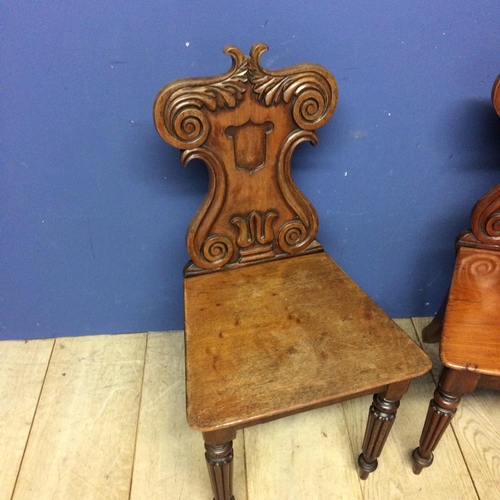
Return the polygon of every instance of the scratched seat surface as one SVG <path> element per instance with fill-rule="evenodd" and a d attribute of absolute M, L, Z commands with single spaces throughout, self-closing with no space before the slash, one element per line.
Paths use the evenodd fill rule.
<path fill-rule="evenodd" d="M 185 280 L 186 374 L 189 422 L 192 427 L 205 430 L 227 425 L 242 425 L 324 405 L 361 394 L 397 381 L 415 377 L 431 368 L 427 356 L 338 266 L 325 252 L 251 266 L 232 271 L 191 277 Z"/>

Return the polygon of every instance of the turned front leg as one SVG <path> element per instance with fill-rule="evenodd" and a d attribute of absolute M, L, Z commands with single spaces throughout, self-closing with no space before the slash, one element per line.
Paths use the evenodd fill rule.
<path fill-rule="evenodd" d="M 233 491 L 233 448 L 232 439 L 225 442 L 221 442 L 228 438 L 233 438 L 235 435 L 235 431 L 220 433 L 204 433 L 206 455 L 205 456 L 213 494 L 214 500 L 234 500 Z"/>
<path fill-rule="evenodd" d="M 405 381 L 392 385 L 383 393 L 374 395 L 372 404 L 369 411 L 369 415 L 363 443 L 363 450 L 358 459 L 361 479 L 366 479 L 371 472 L 375 471 L 378 465 L 378 460 L 395 419 L 396 413 L 399 406 L 401 397 L 405 394 L 411 381 Z"/>
<path fill-rule="evenodd" d="M 431 465 L 434 457 L 433 453 L 440 440 L 455 414 L 463 393 L 472 392 L 477 384 L 479 376 L 472 372 L 452 370 L 448 368 L 444 368 L 437 387 L 434 393 L 434 397 L 430 403 L 426 419 L 420 440 L 419 447 L 414 450 L 412 455 L 413 461 L 413 472 L 419 475 L 422 469 Z"/>

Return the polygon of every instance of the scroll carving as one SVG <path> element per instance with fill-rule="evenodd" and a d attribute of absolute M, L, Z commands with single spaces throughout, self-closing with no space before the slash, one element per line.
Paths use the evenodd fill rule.
<path fill-rule="evenodd" d="M 218 108 L 234 108 L 243 99 L 243 95 L 246 91 L 248 64 L 247 60 L 240 50 L 234 47 L 228 47 L 223 51 L 232 57 L 232 66 L 228 72 L 218 77 L 205 79 L 180 80 L 164 87 L 155 100 L 154 109 L 155 124 L 159 133 L 166 142 L 180 149 L 189 149 L 199 147 L 204 143 L 210 132 L 210 122 L 204 110 L 214 111 Z"/>
<path fill-rule="evenodd" d="M 154 121 L 160 136 L 171 145 L 183 150 L 181 157 L 184 166 L 194 157 L 206 162 L 210 176 L 209 191 L 188 228 L 187 245 L 196 273 L 215 270 L 230 266 L 293 255 L 303 252 L 322 250 L 315 240 L 318 227 L 317 215 L 312 205 L 298 189 L 291 176 L 291 158 L 297 145 L 305 141 L 316 144 L 317 140 L 314 130 L 325 124 L 333 113 L 337 100 L 337 87 L 333 76 L 322 67 L 314 64 L 301 64 L 275 71 L 265 70 L 261 64 L 261 56 L 268 48 L 259 42 L 252 47 L 248 56 L 235 47 L 228 47 L 223 51 L 232 58 L 231 68 L 225 73 L 215 77 L 178 80 L 167 85 L 159 93 L 154 104 Z"/>
<path fill-rule="evenodd" d="M 487 244 L 500 246 L 500 185 L 497 185 L 478 201 L 473 210 L 471 218 L 471 228 L 474 235 L 480 242 Z"/>
<path fill-rule="evenodd" d="M 227 189 L 227 179 L 222 159 L 216 151 L 208 148 L 197 148 L 183 152 L 181 159 L 184 165 L 195 158 L 203 160 L 208 167 L 212 181 L 208 192 L 203 203 L 191 222 L 187 234 L 187 246 L 190 257 L 197 266 L 204 269 L 214 269 L 222 267 L 230 261 L 234 251 L 234 243 L 227 235 L 215 234 L 210 235 L 210 231 L 222 209 Z"/>
<path fill-rule="evenodd" d="M 179 148 L 198 147 L 205 141 L 209 133 L 210 127 L 203 109 L 214 111 L 218 108 L 235 108 L 247 89 L 245 84 L 251 82 L 253 91 L 266 106 L 276 105 L 282 102 L 288 104 L 295 98 L 293 106 L 293 117 L 300 128 L 311 130 L 321 127 L 332 115 L 337 102 L 337 88 L 332 76 L 321 67 L 314 65 L 296 65 L 294 70 L 268 71 L 262 68 L 260 60 L 261 56 L 267 49 L 266 44 L 258 43 L 251 48 L 250 56 L 245 56 L 238 48 L 229 46 L 224 49 L 224 53 L 229 54 L 233 60 L 231 70 L 215 79 L 181 80 L 175 85 L 167 85 L 158 95 L 154 106 L 156 127 L 165 141 Z M 315 71 L 300 71 L 305 66 L 314 67 Z"/>
<path fill-rule="evenodd" d="M 482 197 L 476 204 L 472 212 L 471 219 L 471 232 L 468 231 L 461 235 L 459 241 L 459 245 L 477 247 L 481 247 L 500 251 L 500 184 L 499 184 Z"/>
<path fill-rule="evenodd" d="M 315 132 L 298 130 L 291 133 L 285 140 L 282 145 L 278 154 L 278 170 L 277 175 L 278 183 L 284 198 L 293 211 L 297 214 L 298 219 L 286 223 L 280 228 L 279 235 L 279 244 L 282 250 L 288 253 L 297 253 L 308 246 L 314 239 L 318 229 L 318 218 L 313 206 L 299 190 L 296 186 L 291 175 L 291 158 L 296 147 L 301 143 L 307 141 L 314 145 L 318 144 Z"/>

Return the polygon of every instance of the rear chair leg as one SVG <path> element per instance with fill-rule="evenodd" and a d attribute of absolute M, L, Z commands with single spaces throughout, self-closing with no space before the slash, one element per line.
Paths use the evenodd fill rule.
<path fill-rule="evenodd" d="M 401 382 L 390 385 L 385 392 L 373 395 L 373 403 L 370 408 L 368 421 L 363 442 L 363 450 L 358 459 L 358 464 L 360 468 L 360 479 L 367 479 L 369 474 L 377 469 L 378 463 L 377 459 L 380 455 L 395 419 L 396 413 L 399 406 L 401 397 L 405 394 L 410 384 L 411 380 Z"/>

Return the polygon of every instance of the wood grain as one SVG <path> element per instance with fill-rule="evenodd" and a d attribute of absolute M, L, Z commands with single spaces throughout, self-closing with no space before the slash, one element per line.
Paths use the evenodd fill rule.
<path fill-rule="evenodd" d="M 226 73 L 216 76 L 177 80 L 166 85 L 158 94 L 153 109 L 155 125 L 161 137 L 169 144 L 182 150 L 181 159 L 185 166 L 191 159 L 201 159 L 206 163 L 210 177 L 209 191 L 190 224 L 187 233 L 187 249 L 195 267 L 188 268 L 187 274 L 240 266 L 310 251 L 311 245 L 318 247 L 315 237 L 318 227 L 316 210 L 295 185 L 290 172 L 292 155 L 296 147 L 303 142 L 317 143 L 316 130 L 325 124 L 333 114 L 337 101 L 337 85 L 333 76 L 323 67 L 310 63 L 300 64 L 277 70 L 270 71 L 263 68 L 259 59 L 268 46 L 256 42 L 245 56 L 238 47 L 228 46 L 223 51 L 232 58 L 232 66 Z"/>
<path fill-rule="evenodd" d="M 444 365 L 454 369 L 463 370 L 467 369 L 483 374 L 500 376 L 500 251 L 487 250 L 476 248 L 460 247 L 457 256 L 444 325 L 441 343 L 441 359 Z M 497 197 L 500 203 L 500 185 Z"/>
<path fill-rule="evenodd" d="M 500 394 L 496 391 L 481 388 L 477 388 L 473 394 L 464 396 L 454 419 L 451 424 L 460 443 L 461 449 L 467 464 L 470 473 L 481 499 L 489 499 L 500 498 Z M 440 447 L 437 451 L 441 461 L 441 451 Z"/>
<path fill-rule="evenodd" d="M 9 341 L 0 342 L 0 448 L 1 452 L 0 479 L 0 498 L 7 499 L 11 497 L 29 434 L 54 343 L 52 339 L 26 341 L 25 342 Z"/>
<path fill-rule="evenodd" d="M 462 499 L 478 499 L 473 484 L 468 474 L 466 466 L 453 433 L 445 434 L 440 445 L 440 461 L 424 472 L 430 475 L 423 482 L 420 476 L 415 476 L 412 471 L 411 453 L 418 441 L 427 410 L 429 399 L 432 395 L 434 386 L 431 376 L 427 373 L 413 381 L 407 394 L 403 398 L 392 430 L 379 461 L 379 469 L 361 483 L 364 500 L 372 499 L 377 500 L 384 498 L 434 498 L 456 500 L 458 490 Z M 351 442 L 353 446 L 352 454 L 356 455 L 360 451 L 368 409 L 372 398 L 366 397 L 343 403 Z M 398 320 L 399 325 L 413 338 L 417 339 L 411 320 Z"/>
<path fill-rule="evenodd" d="M 14 494 L 14 500 L 76 499 L 81 500 L 127 499 L 129 494 L 146 345 L 146 334 L 61 338 L 56 341 Z"/>
<path fill-rule="evenodd" d="M 339 401 L 355 394 L 374 392 L 377 388 L 419 375 L 430 369 L 430 361 L 417 345 L 323 252 L 233 270 L 185 278 L 185 323 L 186 327 L 188 419 L 191 426 L 204 431 L 235 424 L 242 426 Z"/>
<path fill-rule="evenodd" d="M 341 404 L 292 416 L 250 428 L 244 429 L 249 495 L 249 500 L 265 500 L 278 499 L 297 500 L 302 499 L 327 500 L 334 498 L 354 500 L 363 499 L 358 477 L 356 460 L 357 455 L 353 454 L 349 442 L 349 436 Z M 366 424 L 366 414 L 362 414 Z"/>
<path fill-rule="evenodd" d="M 188 427 L 185 412 L 184 351 L 183 331 L 149 333 L 142 400 L 139 421 L 133 477 L 130 500 L 134 500 L 171 498 L 181 500 L 206 499 L 210 498 L 210 485 L 204 455 L 203 434 Z M 243 436 L 240 432 L 234 443 L 234 461 L 235 495 L 238 500 L 246 500 L 246 479 Z"/>
<path fill-rule="evenodd" d="M 233 500 L 231 475 L 232 441 L 225 436 L 247 427 L 368 394 L 377 394 L 368 424 L 361 465 L 365 475 L 374 470 L 396 410 L 410 380 L 430 369 L 430 360 L 325 252 L 315 239 L 319 224 L 316 210 L 297 187 L 291 174 L 291 160 L 296 147 L 303 142 L 317 143 L 315 131 L 329 120 L 337 104 L 337 84 L 332 74 L 322 66 L 306 63 L 272 71 L 262 68 L 261 56 L 268 46 L 256 42 L 247 55 L 233 45 L 223 49 L 232 59 L 231 69 L 218 76 L 180 79 L 166 85 L 157 95 L 153 110 L 156 129 L 165 142 L 181 150 L 181 161 L 185 166 L 193 159 L 202 160 L 208 168 L 210 180 L 208 192 L 187 229 L 187 249 L 191 259 L 184 271 L 187 420 L 192 429 L 203 431 L 214 499 Z"/>

